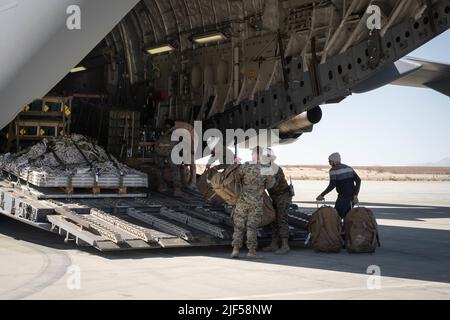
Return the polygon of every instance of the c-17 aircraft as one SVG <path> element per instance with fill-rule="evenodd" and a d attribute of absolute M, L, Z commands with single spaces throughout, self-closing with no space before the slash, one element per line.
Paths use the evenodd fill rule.
<path fill-rule="evenodd" d="M 281 144 L 293 142 L 319 122 L 322 116 L 320 105 L 340 102 L 353 93 L 364 93 L 389 84 L 430 88 L 450 97 L 450 66 L 406 57 L 413 51 L 449 29 L 450 25 L 450 0 L 219 0 L 0 0 L 0 127 L 4 127 L 14 119 L 24 106 L 47 95 L 79 97 L 78 109 L 117 108 L 142 112 L 144 123 L 158 127 L 166 117 L 185 122 L 203 121 L 203 129 L 216 128 L 224 132 L 228 129 L 280 129 Z M 73 123 L 76 132 L 88 135 L 98 127 L 97 114 L 90 114 L 90 119 L 80 119 Z"/>

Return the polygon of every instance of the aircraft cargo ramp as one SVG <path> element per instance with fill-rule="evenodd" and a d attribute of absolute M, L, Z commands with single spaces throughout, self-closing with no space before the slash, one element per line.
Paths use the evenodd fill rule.
<path fill-rule="evenodd" d="M 97 194 L 71 195 L 55 192 L 47 194 L 16 182 L 0 180 L 0 213 L 17 220 L 60 235 L 68 242 L 73 242 L 80 246 L 91 246 L 101 251 L 127 250 L 230 245 L 233 229 L 232 221 L 227 209 L 207 204 L 199 193 L 187 190 L 188 199 L 179 199 L 160 193 L 114 194 Z M 290 213 L 291 237 L 293 244 L 304 242 L 307 236 L 305 228 L 309 215 L 294 206 Z M 270 228 L 259 229 L 261 241 L 270 240 Z"/>

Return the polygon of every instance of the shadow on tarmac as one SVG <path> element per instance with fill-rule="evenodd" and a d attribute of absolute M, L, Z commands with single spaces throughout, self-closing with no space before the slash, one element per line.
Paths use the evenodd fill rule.
<path fill-rule="evenodd" d="M 382 246 L 375 254 L 349 254 L 344 250 L 339 254 L 323 254 L 315 253 L 312 249 L 303 247 L 294 248 L 290 254 L 283 256 L 267 253 L 261 253 L 263 258 L 252 263 L 271 264 L 302 268 L 318 269 L 361 274 L 366 274 L 369 266 L 376 265 L 380 267 L 382 276 L 435 282 L 450 283 L 450 231 L 446 230 L 393 226 L 379 226 Z M 59 250 L 77 250 L 110 260 L 133 259 L 168 258 L 204 256 L 222 259 L 229 259 L 230 247 L 160 249 L 103 253 L 93 248 L 81 248 L 71 243 L 65 244 L 61 237 L 5 217 L 0 215 L 0 234 L 22 241 Z M 415 221 L 419 222 L 424 219 L 450 218 L 450 208 L 427 206 L 406 206 L 387 204 L 365 204 L 361 205 L 372 207 L 378 219 L 387 219 Z M 246 250 L 242 250 L 243 261 Z"/>

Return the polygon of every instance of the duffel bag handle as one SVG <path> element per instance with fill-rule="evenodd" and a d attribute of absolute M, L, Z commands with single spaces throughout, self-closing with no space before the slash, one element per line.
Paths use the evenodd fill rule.
<path fill-rule="evenodd" d="M 326 205 L 326 201 L 325 200 L 321 200 L 321 201 L 316 200 L 317 209 L 318 209 L 325 206 Z"/>

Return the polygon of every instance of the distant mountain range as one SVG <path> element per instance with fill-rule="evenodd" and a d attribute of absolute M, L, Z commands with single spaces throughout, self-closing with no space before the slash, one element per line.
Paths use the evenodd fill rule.
<path fill-rule="evenodd" d="M 418 165 L 424 167 L 450 167 L 450 157 L 449 157 L 442 159 L 443 160 L 436 162 L 432 162 Z"/>

